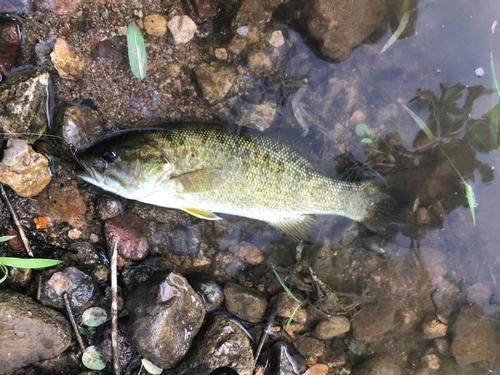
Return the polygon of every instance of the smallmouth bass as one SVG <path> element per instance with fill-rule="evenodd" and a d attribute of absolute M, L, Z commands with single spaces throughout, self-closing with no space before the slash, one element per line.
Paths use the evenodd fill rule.
<path fill-rule="evenodd" d="M 76 172 L 82 179 L 105 190 L 127 198 L 154 205 L 183 210 L 195 216 L 210 220 L 222 219 L 214 213 L 237 215 L 263 221 L 295 239 L 308 239 L 315 224 L 315 214 L 341 215 L 361 223 L 378 214 L 379 203 L 391 198 L 379 191 L 375 183 L 349 182 L 335 180 L 315 171 L 311 163 L 296 151 L 275 139 L 264 135 L 251 135 L 241 127 L 230 131 L 221 126 L 201 123 L 172 123 L 163 127 L 127 130 L 104 136 L 85 149 L 78 158 L 83 171 Z"/>

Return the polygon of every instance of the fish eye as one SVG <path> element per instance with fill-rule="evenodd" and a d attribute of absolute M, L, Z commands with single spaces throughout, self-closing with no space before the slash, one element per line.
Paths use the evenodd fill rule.
<path fill-rule="evenodd" d="M 100 158 L 107 164 L 113 162 L 116 158 L 116 153 L 114 152 L 104 151 L 106 152 L 103 152 Z"/>

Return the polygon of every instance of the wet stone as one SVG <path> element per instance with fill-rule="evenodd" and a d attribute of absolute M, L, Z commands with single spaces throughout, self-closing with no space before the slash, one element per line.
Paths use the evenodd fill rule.
<path fill-rule="evenodd" d="M 99 217 L 103 222 L 107 220 L 115 217 L 119 215 L 123 214 L 123 205 L 122 201 L 116 198 L 107 196 L 108 197 L 103 197 L 98 200 L 97 209 Z"/>
<path fill-rule="evenodd" d="M 235 315 L 239 318 L 254 323 L 258 322 L 265 317 L 267 306 L 267 301 L 264 295 L 258 291 L 254 289 L 243 287 L 233 283 L 227 283 L 224 288 L 225 305 L 227 310 Z"/>
<path fill-rule="evenodd" d="M 302 375 L 306 369 L 306 364 L 303 358 L 288 344 L 282 341 L 279 341 L 274 344 L 271 351 L 269 363 L 264 373 L 264 375 L 284 374 L 297 375 Z"/>
<path fill-rule="evenodd" d="M 38 139 L 46 130 L 49 125 L 49 115 L 46 110 L 49 108 L 50 77 L 48 73 L 40 69 L 32 68 L 19 71 L 10 75 L 8 79 L 0 85 L 0 126 L 3 131 L 31 143 Z M 33 133 L 38 135 L 16 135 L 13 133 Z"/>
<path fill-rule="evenodd" d="M 229 318 L 221 317 L 212 320 L 201 338 L 193 346 L 186 357 L 176 369 L 168 374 L 182 375 L 203 374 L 207 374 L 216 369 L 222 367 L 228 367 L 236 370 L 239 375 L 251 375 L 253 372 L 253 357 L 252 344 L 248 336 L 239 325 Z"/>
<path fill-rule="evenodd" d="M 205 314 L 205 309 L 202 299 L 192 288 L 184 277 L 177 273 L 161 272 L 136 288 L 129 294 L 125 306 L 129 313 L 127 336 L 130 342 L 140 354 L 160 368 L 169 368 L 173 366 L 183 358 L 189 348 L 194 337 L 202 325 Z"/>
<path fill-rule="evenodd" d="M 32 2 L 31 0 L 11 0 L 9 1 L 4 1 L 0 2 L 0 13 L 20 13 L 27 14 L 31 10 Z"/>
<path fill-rule="evenodd" d="M 193 38 L 196 31 L 197 27 L 193 20 L 189 17 L 184 15 L 182 16 L 175 16 L 170 19 L 167 23 L 168 28 L 172 34 L 174 40 L 174 44 L 179 45 L 183 45 L 189 42 Z"/>
<path fill-rule="evenodd" d="M 106 220 L 104 227 L 105 236 L 108 247 L 108 254 L 111 259 L 111 252 L 116 242 L 117 254 L 117 265 L 120 267 L 131 264 L 142 259 L 147 256 L 149 250 L 148 240 L 146 235 L 147 231 L 143 221 L 141 218 L 129 211 L 125 214 Z"/>
<path fill-rule="evenodd" d="M 9 185 L 20 197 L 32 197 L 40 193 L 50 182 L 52 178 L 48 161 L 43 155 L 35 152 L 25 141 L 11 138 L 7 143 L 7 147 L 4 151 L 4 155 L 0 165 L 0 182 Z"/>
<path fill-rule="evenodd" d="M 218 309 L 222 305 L 224 298 L 223 289 L 219 285 L 214 282 L 207 281 L 205 282 L 201 282 L 194 285 L 195 289 L 200 293 L 203 299 L 207 312 L 212 312 Z"/>
<path fill-rule="evenodd" d="M 195 0 L 196 8 L 200 17 L 203 18 L 211 18 L 216 16 L 217 14 L 217 7 L 219 3 L 219 0 Z"/>
<path fill-rule="evenodd" d="M 248 105 L 244 107 L 241 117 L 238 121 L 238 125 L 251 127 L 261 131 L 268 129 L 271 125 L 276 115 L 277 107 L 276 102 L 266 101 L 259 104 L 252 105 Z"/>
<path fill-rule="evenodd" d="M 225 97 L 235 82 L 237 77 L 235 72 L 230 66 L 217 62 L 211 62 L 210 64 L 202 63 L 194 70 L 196 75 L 197 81 L 201 88 L 205 99 L 211 104 L 219 103 L 224 100 Z"/>
<path fill-rule="evenodd" d="M 329 340 L 337 336 L 342 335 L 350 330 L 350 322 L 346 317 L 342 316 L 333 316 L 322 321 L 317 324 L 313 331 L 314 336 L 320 339 L 325 340 Z"/>
<path fill-rule="evenodd" d="M 0 17 L 0 82 L 3 75 L 4 79 L 15 65 L 16 58 L 21 48 L 21 38 L 20 25 L 17 20 L 7 17 Z M 0 3 L 0 9 L 2 6 Z"/>
<path fill-rule="evenodd" d="M 40 5 L 43 7 L 51 10 L 57 14 L 61 14 L 72 13 L 76 10 L 78 6 L 83 0 L 42 0 Z"/>
<path fill-rule="evenodd" d="M 395 320 L 396 304 L 390 300 L 382 300 L 377 302 L 364 305 L 360 312 L 353 319 L 352 324 L 354 337 L 359 340 L 371 341 L 376 338 L 383 335 L 389 331 L 394 327 Z"/>
<path fill-rule="evenodd" d="M 85 215 L 87 208 L 79 191 L 79 190 L 72 187 L 61 187 L 53 184 L 48 187 L 40 201 L 39 210 L 40 214 L 48 216 L 53 223 L 67 223 L 76 228 L 83 228 L 86 224 L 85 219 Z"/>
<path fill-rule="evenodd" d="M 401 365 L 397 360 L 397 359 L 391 356 L 383 356 L 379 357 L 376 357 L 355 366 L 352 370 L 352 375 L 399 375 L 403 374 L 401 367 Z"/>
<path fill-rule="evenodd" d="M 155 14 L 147 15 L 144 21 L 144 27 L 146 31 L 149 35 L 158 36 L 162 36 L 166 34 L 167 28 L 167 22 L 165 18 L 159 14 Z"/>
<path fill-rule="evenodd" d="M 452 339 L 451 352 L 461 366 L 463 366 L 491 358 L 494 354 L 496 345 L 495 322 L 485 318 L 480 318 L 485 316 L 483 309 L 477 305 L 473 305 L 460 312 L 452 328 Z"/>
<path fill-rule="evenodd" d="M 71 47 L 64 38 L 59 38 L 56 43 L 54 47 L 53 51 L 50 55 L 53 64 L 56 69 L 61 77 L 61 78 L 71 80 L 78 80 L 83 77 L 84 72 L 85 68 L 85 62 L 81 58 L 74 54 Z"/>
<path fill-rule="evenodd" d="M 310 357 L 317 358 L 323 355 L 324 347 L 323 342 L 313 337 L 300 337 L 295 341 L 295 345 L 297 349 L 300 353 L 306 357 Z"/>
<path fill-rule="evenodd" d="M 29 269 L 13 267 L 8 267 L 8 277 L 6 281 L 10 284 L 22 287 L 27 287 L 32 282 L 32 278 L 33 270 Z"/>
<path fill-rule="evenodd" d="M 68 144 L 73 145 L 78 150 L 82 149 L 95 139 L 102 133 L 103 129 L 96 111 L 86 106 L 80 105 L 67 105 L 59 114 L 57 124 L 60 134 Z"/>
<path fill-rule="evenodd" d="M 50 271 L 44 272 L 40 300 L 43 305 L 53 307 L 61 310 L 65 310 L 65 306 L 63 296 L 64 293 L 68 293 L 68 299 L 74 313 L 79 314 L 97 302 L 100 294 L 97 284 L 91 277 L 79 270 L 73 267 L 68 267 L 56 272 Z"/>
<path fill-rule="evenodd" d="M 244 241 L 236 245 L 230 246 L 229 251 L 236 255 L 239 258 L 245 262 L 250 264 L 255 265 L 259 264 L 263 262 L 265 258 L 264 254 L 254 245 L 245 241 Z"/>
<path fill-rule="evenodd" d="M 286 318 L 290 318 L 294 312 L 298 304 L 287 292 L 283 292 L 279 294 L 277 301 L 277 315 Z M 297 310 L 293 316 L 293 321 L 302 324 L 306 323 L 307 319 L 307 313 L 305 309 L 301 306 Z M 293 294 L 300 300 L 302 300 L 301 295 L 297 293 Z"/>
<path fill-rule="evenodd" d="M 426 339 L 433 339 L 445 336 L 448 328 L 447 321 L 444 317 L 440 316 L 427 315 L 424 319 L 422 327 L 424 335 L 422 336 Z"/>
<path fill-rule="evenodd" d="M 30 298 L 7 289 L 0 289 L 0 335 L 1 344 L 0 349 L 0 373 L 7 373 L 37 361 L 54 357 L 66 350 L 71 343 L 71 332 L 69 324 L 64 316 L 54 310 L 40 305 Z"/>

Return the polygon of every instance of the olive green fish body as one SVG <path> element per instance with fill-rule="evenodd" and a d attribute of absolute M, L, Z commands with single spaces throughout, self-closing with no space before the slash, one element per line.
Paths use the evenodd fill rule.
<path fill-rule="evenodd" d="M 240 129 L 230 133 L 222 127 L 203 124 L 179 124 L 164 128 L 128 131 L 104 139 L 84 151 L 79 160 L 86 171 L 79 175 L 89 182 L 125 197 L 160 206 L 182 209 L 194 215 L 208 219 L 219 219 L 213 212 L 242 216 L 265 221 L 295 238 L 306 238 L 313 225 L 312 214 L 329 214 L 340 215 L 362 222 L 370 212 L 370 208 L 380 199 L 378 191 L 370 184 L 345 182 L 334 180 L 315 171 L 310 163 L 296 151 L 272 138 L 250 135 Z"/>

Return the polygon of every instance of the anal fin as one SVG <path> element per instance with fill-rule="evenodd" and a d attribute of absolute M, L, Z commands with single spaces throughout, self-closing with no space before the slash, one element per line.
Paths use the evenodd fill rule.
<path fill-rule="evenodd" d="M 212 212 L 207 210 L 206 210 L 194 208 L 180 208 L 184 211 L 196 217 L 208 220 L 220 220 L 223 219 Z"/>
<path fill-rule="evenodd" d="M 272 222 L 266 221 L 266 223 L 296 240 L 307 240 L 311 238 L 311 233 L 315 230 L 316 224 L 316 215 L 301 215 L 290 218 L 285 218 L 281 220 Z"/>

